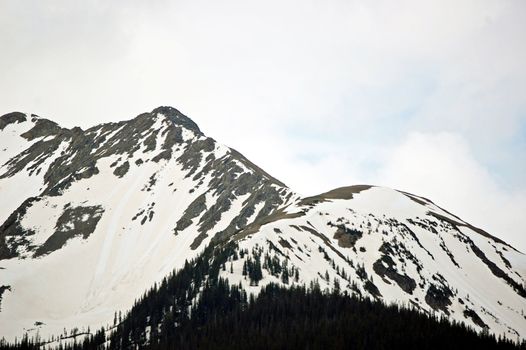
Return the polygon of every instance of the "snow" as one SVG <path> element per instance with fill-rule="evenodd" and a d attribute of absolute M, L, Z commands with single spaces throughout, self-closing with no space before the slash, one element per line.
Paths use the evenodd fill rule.
<path fill-rule="evenodd" d="M 33 128 L 35 124 L 29 120 L 21 123 L 15 123 L 9 124 L 1 131 L 0 146 L 0 166 L 4 165 L 7 161 L 29 147 L 34 143 L 38 141 L 38 139 L 33 140 L 29 142 L 24 138 L 20 135 L 28 131 Z M 0 168 L 3 174 L 4 169 Z"/>
<path fill-rule="evenodd" d="M 115 177 L 111 165 L 123 155 L 107 155 L 97 161 L 98 174 L 75 182 L 59 196 L 45 196 L 28 209 L 21 222 L 22 227 L 33 229 L 35 234 L 27 237 L 30 243 L 39 246 L 54 233 L 57 220 L 63 213 L 66 206 L 101 206 L 104 211 L 94 232 L 86 239 L 80 236 L 69 240 L 63 248 L 35 259 L 32 252 L 24 252 L 25 259 L 0 260 L 0 285 L 9 285 L 12 289 L 3 294 L 0 315 L 0 336 L 11 340 L 29 330 L 29 335 L 39 334 L 44 337 L 62 334 L 64 329 L 89 326 L 93 329 L 112 324 L 114 311 L 129 309 L 137 298 L 154 284 L 201 252 L 216 232 L 224 230 L 239 213 L 248 195 L 240 196 L 233 201 L 230 210 L 224 213 L 208 236 L 196 250 L 190 248 L 198 234 L 200 216 L 193 219 L 192 225 L 174 236 L 173 230 L 188 206 L 201 194 L 206 193 L 207 208 L 213 205 L 216 198 L 208 187 L 212 175 L 205 175 L 200 186 L 177 161 L 185 147 L 174 147 L 171 160 L 150 161 L 158 152 L 146 153 L 144 144 L 134 155 L 120 162 L 129 160 L 129 171 L 121 178 Z M 43 175 L 52 162 L 69 145 L 64 143 L 56 153 L 45 161 L 40 174 L 31 176 L 24 170 L 10 178 L 0 179 L 0 220 L 4 220 L 28 197 L 39 195 L 43 188 Z M 165 128 L 169 126 L 163 118 L 158 118 L 144 136 L 157 133 L 156 148 L 160 149 L 166 137 Z M 227 147 L 215 143 L 214 155 L 217 160 L 230 151 Z M 141 224 L 142 215 L 136 220 L 131 219 L 142 210 L 145 216 L 150 210 L 154 212 L 152 219 Z M 4 147 L 16 147 L 14 154 L 28 145 L 27 139 L 17 144 L 11 142 Z M 183 131 L 183 138 L 190 141 L 196 137 L 193 132 Z M 107 142 L 120 131 L 121 127 L 107 133 Z M 21 133 L 32 126 L 20 124 L 16 132 Z M 146 161 L 139 166 L 134 161 L 140 158 Z M 150 178 L 154 174 L 156 181 L 150 188 Z M 198 171 L 205 165 L 204 155 Z M 35 328 L 36 321 L 45 323 Z M 0 145 L 5 140 L 1 132 Z M 261 203 L 255 211 L 261 210 Z"/>
<path fill-rule="evenodd" d="M 0 179 L 0 193 L 2 193 L 0 200 L 0 218 L 2 222 L 14 211 L 21 205 L 26 198 L 35 196 L 44 188 L 44 177 L 45 171 L 40 171 L 40 173 L 35 172 L 31 174 L 27 169 L 32 164 L 28 164 L 23 170 L 10 177 Z M 68 143 L 64 141 L 58 148 L 56 152 L 48 157 L 40 166 L 41 169 L 46 169 L 59 155 L 67 147 Z M 0 170 L 0 174 L 4 174 L 7 169 L 3 166 Z"/>
<path fill-rule="evenodd" d="M 317 279 L 321 288 L 332 289 L 334 278 L 339 278 L 341 288 L 352 292 L 349 284 L 336 274 L 331 262 L 326 260 L 320 250 L 320 246 L 340 270 L 344 269 L 362 292 L 368 295 L 356 272 L 357 264 L 363 265 L 368 275 L 373 277 L 384 302 L 406 305 L 413 303 L 430 312 L 436 313 L 425 301 L 427 288 L 435 275 L 441 274 L 455 295 L 451 299 L 449 318 L 466 323 L 480 330 L 472 321 L 463 315 L 466 305 L 477 313 L 482 320 L 490 326 L 490 332 L 516 339 L 518 333 L 522 338 L 526 337 L 526 320 L 522 315 L 526 307 L 525 299 L 517 294 L 503 279 L 496 277 L 459 237 L 463 234 L 469 237 L 487 257 L 521 284 L 525 279 L 526 257 L 510 249 L 502 250 L 503 245 L 492 241 L 464 226 L 459 226 L 460 232 L 452 228 L 440 227 L 438 218 L 426 214 L 431 210 L 444 211 L 431 204 L 421 205 L 403 194 L 386 188 L 373 187 L 352 196 L 351 200 L 334 199 L 318 203 L 311 208 L 296 204 L 284 209 L 289 214 L 305 211 L 303 216 L 283 219 L 261 226 L 258 232 L 240 240 L 239 247 L 251 251 L 256 247 L 264 247 L 262 251 L 285 258 L 270 248 L 269 242 L 283 251 L 289 261 L 289 265 L 299 269 L 301 282 L 307 285 Z M 384 241 L 401 243 L 422 265 L 423 269 L 418 273 L 417 266 L 407 259 L 393 258 L 398 271 L 414 278 L 417 285 L 412 294 L 405 293 L 393 279 L 387 282 L 375 273 L 373 265 L 382 255 L 380 248 Z M 336 228 L 329 226 L 329 222 L 335 223 L 340 218 L 347 220 L 346 226 L 362 230 L 363 236 L 356 241 L 355 250 L 339 246 L 337 240 L 333 238 Z M 248 279 L 240 274 L 243 261 L 235 261 L 233 275 L 228 270 L 221 274 L 233 283 L 241 283 L 255 295 L 267 283 L 280 281 L 263 270 L 264 277 L 258 287 L 250 286 Z M 418 240 L 396 228 L 392 229 L 387 223 L 386 219 L 394 219 L 410 228 Z M 437 223 L 437 234 L 409 222 L 425 219 Z M 305 230 L 298 231 L 293 225 L 313 227 L 324 239 Z M 514 269 L 507 269 L 497 252 L 498 248 L 511 263 Z M 442 240 L 460 267 L 455 266 L 448 254 L 440 246 Z M 283 248 L 279 242 L 284 238 L 293 248 Z M 354 268 L 336 252 L 352 260 Z M 329 283 L 322 278 L 327 270 L 330 277 Z M 366 252 L 361 252 L 358 248 L 364 248 Z M 372 222 L 371 228 L 366 224 Z"/>
<path fill-rule="evenodd" d="M 28 209 L 21 222 L 22 227 L 35 231 L 34 235 L 26 237 L 31 244 L 39 246 L 54 233 L 57 221 L 67 206 L 100 206 L 104 211 L 95 231 L 86 239 L 78 237 L 69 240 L 63 248 L 35 259 L 30 251 L 23 252 L 22 257 L 0 261 L 0 285 L 9 285 L 12 289 L 3 294 L 0 316 L 0 336 L 10 340 L 30 329 L 44 337 L 62 334 L 64 329 L 107 326 L 112 323 L 115 310 L 126 311 L 143 292 L 202 251 L 216 233 L 224 230 L 241 211 L 250 194 L 234 198 L 229 210 L 224 213 L 197 249 L 190 249 L 199 233 L 199 222 L 204 212 L 192 219 L 192 224 L 175 235 L 174 229 L 187 208 L 195 199 L 204 193 L 206 208 L 212 207 L 217 199 L 214 189 L 209 188 L 210 173 L 195 182 L 177 161 L 186 147 L 174 147 L 171 160 L 152 161 L 164 143 L 169 122 L 159 114 L 152 127 L 145 131 L 143 137 L 156 134 L 156 151 L 146 154 L 144 145 L 131 157 L 124 159 L 123 155 L 108 155 L 97 162 L 99 174 L 75 182 L 59 196 L 43 196 Z M 455 295 L 449 308 L 451 318 L 475 326 L 462 315 L 466 305 L 477 312 L 492 332 L 510 337 L 526 337 L 525 301 L 501 278 L 496 277 L 464 240 L 467 236 L 491 261 L 522 285 L 526 279 L 526 256 L 475 232 L 467 226 L 451 227 L 428 213 L 437 213 L 456 221 L 460 220 L 429 202 L 421 204 L 408 195 L 387 188 L 373 187 L 355 194 L 351 200 L 338 199 L 326 200 L 311 207 L 299 205 L 299 196 L 290 190 L 271 184 L 284 196 L 292 196 L 280 209 L 286 214 L 303 213 L 296 217 L 287 217 L 261 226 L 257 232 L 238 241 L 240 249 L 260 249 L 299 269 L 301 285 L 317 280 L 322 289 L 332 289 L 337 277 L 342 289 L 351 291 L 351 284 L 338 275 L 333 264 L 345 272 L 363 295 L 371 298 L 357 272 L 357 265 L 362 266 L 378 288 L 384 302 L 408 305 L 412 301 L 425 310 L 433 311 L 425 301 L 427 288 L 435 276 L 442 275 Z M 3 222 L 26 198 L 39 195 L 43 189 L 45 171 L 69 144 L 63 141 L 56 153 L 48 157 L 40 167 L 43 171 L 31 174 L 25 169 L 11 177 L 0 179 L 0 218 Z M 408 251 L 392 257 L 397 271 L 413 278 L 418 285 L 412 294 L 404 292 L 395 281 L 382 278 L 375 273 L 373 266 L 384 254 L 380 249 L 385 242 L 402 247 Z M 8 125 L 0 134 L 0 160 L 2 164 L 38 140 L 30 142 L 19 136 L 35 124 L 28 122 Z M 242 283 L 251 293 L 257 294 L 264 285 L 272 282 L 282 284 L 281 279 L 264 271 L 259 286 L 251 286 L 242 272 L 243 260 L 239 259 L 220 273 L 234 284 Z M 335 236 L 337 224 L 363 232 L 353 248 L 341 247 Z M 120 159 L 130 163 L 129 171 L 121 178 L 115 176 L 110 165 Z M 215 142 L 214 157 L 219 160 L 231 151 L 226 147 Z M 183 127 L 183 139 L 189 142 L 204 138 Z M 256 204 L 248 223 L 254 222 L 264 205 L 264 201 Z M 436 233 L 417 225 L 423 221 L 436 225 Z M 121 126 L 106 133 L 106 143 L 121 130 Z M 405 254 L 412 254 L 422 266 L 422 271 Z M 207 155 L 203 155 L 196 173 L 204 167 Z M 245 164 L 235 161 L 245 171 L 254 171 Z M 447 248 L 459 266 L 455 265 L 443 247 Z M 500 255 L 508 259 L 512 267 L 507 267 Z M 406 225 L 415 235 L 409 234 L 401 225 Z M 135 162 L 138 158 L 146 161 L 139 166 Z M 283 253 L 272 250 L 270 242 Z M 324 280 L 325 273 L 329 273 L 329 281 Z M 45 323 L 35 328 L 36 321 Z M 149 184 L 153 175 L 156 184 Z M 3 165 L 0 174 L 8 169 Z M 142 212 L 136 221 L 131 219 Z"/>
<path fill-rule="evenodd" d="M 32 207 L 30 207 L 26 216 L 22 219 L 21 224 L 23 228 L 32 230 L 36 233 L 30 237 L 32 244 L 39 245 L 43 244 L 54 232 L 56 223 L 61 213 L 57 209 L 57 202 L 61 203 L 56 198 L 48 197 L 46 199 L 35 203 Z"/>
<path fill-rule="evenodd" d="M 263 208 L 265 204 L 264 202 L 260 202 L 256 204 L 254 208 L 254 212 L 247 220 L 247 225 L 253 222 L 254 222 L 262 208 Z"/>

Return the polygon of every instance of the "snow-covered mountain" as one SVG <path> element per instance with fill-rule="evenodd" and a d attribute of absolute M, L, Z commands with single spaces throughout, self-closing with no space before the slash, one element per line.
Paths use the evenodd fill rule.
<path fill-rule="evenodd" d="M 336 288 L 389 303 L 395 302 L 429 313 L 436 313 L 509 338 L 526 338 L 526 256 L 509 245 L 440 208 L 428 200 L 411 194 L 380 187 L 358 186 L 337 189 L 314 197 L 302 198 L 237 152 L 205 136 L 194 122 L 171 107 L 161 107 L 125 122 L 104 124 L 86 130 L 62 128 L 51 121 L 32 115 L 13 113 L 0 117 L 0 336 L 9 340 L 26 332 L 43 336 L 55 335 L 73 327 L 100 327 L 112 322 L 116 311 L 127 310 L 142 293 L 169 273 L 200 253 L 208 245 L 231 240 L 238 243 L 241 259 L 232 259 L 221 275 L 255 293 L 268 283 L 318 285 L 322 288 Z M 250 275 L 256 264 L 262 274 Z"/>
<path fill-rule="evenodd" d="M 87 130 L 62 128 L 50 121 L 33 115 L 12 113 L 0 118 L 0 253 L 0 338 L 12 339 L 32 329 L 44 336 L 61 333 L 65 327 L 83 326 L 100 327 L 113 319 L 115 310 L 127 310 L 138 296 L 177 267 L 195 256 L 212 240 L 231 235 L 253 221 L 296 199 L 294 193 L 234 150 L 226 147 L 203 135 L 195 123 L 173 108 L 161 107 L 125 122 L 100 125 Z"/>
<path fill-rule="evenodd" d="M 387 188 L 360 185 L 341 188 L 313 197 L 301 199 L 248 226 L 232 238 L 245 253 L 243 259 L 231 260 L 232 266 L 220 273 L 233 284 L 241 283 L 247 290 L 257 293 L 262 287 L 271 282 L 287 285 L 301 284 L 316 285 L 323 289 L 344 291 L 390 303 L 398 303 L 426 313 L 436 314 L 465 323 L 480 331 L 485 330 L 514 340 L 526 338 L 526 256 L 509 245 L 440 208 L 427 199 Z M 257 263 L 262 266 L 260 277 L 253 278 L 246 270 Z"/>

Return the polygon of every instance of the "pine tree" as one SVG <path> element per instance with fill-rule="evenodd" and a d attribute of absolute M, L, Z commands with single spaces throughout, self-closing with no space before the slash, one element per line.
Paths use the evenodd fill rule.
<path fill-rule="evenodd" d="M 245 259 L 243 265 L 242 274 L 243 276 L 247 276 L 247 271 L 248 273 L 247 268 L 248 270 L 247 266 L 247 262 Z"/>
<path fill-rule="evenodd" d="M 281 277 L 282 283 L 287 284 L 289 283 L 289 272 L 285 265 L 282 271 L 283 271 Z"/>
<path fill-rule="evenodd" d="M 333 290 L 335 294 L 340 294 L 340 289 L 341 291 L 340 285 L 339 278 L 335 277 L 337 278 L 334 278 L 334 288 Z"/>

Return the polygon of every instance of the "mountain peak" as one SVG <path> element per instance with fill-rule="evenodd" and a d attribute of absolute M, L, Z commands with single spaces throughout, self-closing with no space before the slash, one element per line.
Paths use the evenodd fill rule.
<path fill-rule="evenodd" d="M 170 106 L 161 106 L 152 110 L 151 114 L 154 115 L 159 115 L 159 114 L 164 116 L 175 124 L 182 126 L 199 134 L 202 134 L 197 124 L 191 119 L 185 115 L 175 108 Z"/>
<path fill-rule="evenodd" d="M 200 268 L 194 259 L 205 251 L 224 260 L 222 271 L 210 270 L 225 281 L 256 294 L 271 282 L 285 286 L 318 286 L 323 290 L 341 290 L 351 295 L 410 306 L 430 315 L 437 314 L 490 333 L 524 338 L 526 333 L 525 301 L 526 295 L 526 256 L 505 243 L 419 196 L 378 186 L 360 185 L 342 187 L 314 196 L 302 198 L 238 152 L 204 136 L 195 122 L 173 107 L 161 106 L 125 121 L 97 125 L 85 130 L 78 128 L 66 129 L 51 121 L 34 115 L 15 112 L 0 116 L 0 338 L 12 339 L 26 331 L 46 337 L 61 334 L 63 329 L 79 326 L 101 327 L 112 321 L 115 311 L 129 309 L 143 292 L 183 266 Z M 193 291 L 199 294 L 202 280 L 188 279 Z"/>

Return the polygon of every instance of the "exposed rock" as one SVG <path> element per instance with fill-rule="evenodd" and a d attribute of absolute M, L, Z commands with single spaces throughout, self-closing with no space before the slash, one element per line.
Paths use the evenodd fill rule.
<path fill-rule="evenodd" d="M 48 136 L 57 135 L 64 130 L 56 123 L 46 119 L 37 119 L 34 127 L 28 131 L 20 135 L 30 141 L 40 137 L 44 137 Z"/>
<path fill-rule="evenodd" d="M 282 238 L 280 238 L 279 242 L 282 247 L 288 249 L 292 249 L 292 247 L 290 243 L 286 240 Z"/>
<path fill-rule="evenodd" d="M 182 230 L 190 225 L 193 219 L 200 218 L 197 224 L 199 233 L 191 246 L 196 249 L 206 237 L 212 234 L 217 241 L 234 234 L 248 224 L 247 219 L 252 217 L 258 204 L 265 203 L 256 216 L 261 217 L 269 214 L 279 206 L 284 200 L 279 187 L 281 183 L 253 164 L 235 150 L 230 150 L 220 159 L 216 159 L 213 152 L 216 148 L 216 143 L 213 139 L 204 137 L 196 124 L 173 107 L 159 107 L 148 113 L 141 114 L 132 120 L 125 122 L 103 124 L 84 131 L 80 128 L 62 129 L 56 124 L 45 119 L 35 119 L 36 123 L 34 127 L 23 135 L 28 141 L 43 136 L 52 136 L 43 140 L 38 140 L 26 150 L 8 162 L 6 171 L 0 178 L 12 176 L 25 169 L 31 172 L 41 172 L 40 166 L 51 156 L 56 154 L 60 147 L 66 147 L 45 171 L 44 178 L 45 186 L 40 196 L 59 196 L 76 182 L 92 177 L 100 172 L 97 163 L 103 158 L 112 156 L 118 158 L 112 165 L 114 174 L 121 178 L 130 170 L 130 164 L 127 160 L 121 163 L 121 159 L 131 157 L 143 147 L 144 152 L 154 151 L 160 136 L 164 137 L 160 152 L 151 159 L 156 163 L 162 160 L 171 161 L 175 150 L 183 149 L 176 160 L 186 172 L 186 177 L 192 177 L 197 183 L 195 188 L 190 189 L 190 194 L 201 186 L 208 186 L 207 192 L 215 196 L 215 202 L 210 208 L 206 208 L 204 195 L 195 199 L 178 221 L 174 233 Z M 238 215 L 220 232 L 211 232 L 223 215 L 232 208 L 232 203 L 239 197 L 248 194 L 249 198 L 245 200 Z M 47 253 L 50 245 L 54 247 L 65 242 L 64 234 L 60 240 L 54 235 L 46 245 L 39 250 L 38 254 Z M 4 236 L 0 241 L 0 256 L 13 256 L 14 251 L 9 249 Z M 183 128 L 192 131 L 196 137 L 187 140 L 183 139 Z M 152 129 L 158 118 L 167 118 L 163 122 L 166 127 L 159 129 Z M 155 184 L 156 178 L 153 174 L 145 190 L 149 191 Z M 16 245 L 29 245 L 28 240 L 24 241 L 19 233 Z M 142 225 L 153 218 L 154 212 L 149 210 L 147 219 L 141 218 Z M 15 114 L 2 119 L 20 119 L 23 115 Z M 205 185 L 204 179 L 209 174 L 212 180 Z M 135 163 L 142 164 L 144 159 L 140 158 Z M 251 170 L 245 172 L 243 165 Z M 272 184 L 278 185 L 275 189 Z"/>
<path fill-rule="evenodd" d="M 127 161 L 123 163 L 114 170 L 113 174 L 121 178 L 127 173 L 130 167 L 130 165 L 128 161 Z"/>
<path fill-rule="evenodd" d="M 470 318 L 475 324 L 484 329 L 488 329 L 489 328 L 487 324 L 483 322 L 483 321 L 477 313 L 473 310 L 469 308 L 466 308 L 463 313 L 465 317 Z"/>
<path fill-rule="evenodd" d="M 435 212 L 428 212 L 427 214 L 449 223 L 455 227 L 459 226 L 463 226 L 467 227 L 476 232 L 482 236 L 490 239 L 496 242 L 504 245 L 511 249 L 516 250 L 505 242 L 498 238 L 491 235 L 485 231 L 479 228 L 473 226 L 467 223 L 465 223 L 459 218 L 443 209 L 447 213 L 454 217 L 458 219 L 458 221 L 446 216 L 439 214 Z"/>
<path fill-rule="evenodd" d="M 153 114 L 159 113 L 162 114 L 172 121 L 174 124 L 182 126 L 197 133 L 198 134 L 202 134 L 199 128 L 196 123 L 176 109 L 172 107 L 166 106 L 162 106 L 153 110 L 152 113 Z"/>
<path fill-rule="evenodd" d="M 11 112 L 0 117 L 0 131 L 4 129 L 7 125 L 15 123 L 21 123 L 27 120 L 26 116 L 24 113 L 18 112 Z"/>
<path fill-rule="evenodd" d="M 198 169 L 201 164 L 203 153 L 211 152 L 214 148 L 214 141 L 211 139 L 205 139 L 203 140 L 198 140 L 189 144 L 184 153 L 177 159 L 183 166 L 183 170 L 189 170 L 186 177 L 191 177 Z M 231 175 L 228 173 L 224 175 Z"/>
<path fill-rule="evenodd" d="M 146 146 L 144 150 L 145 152 L 149 152 L 155 150 L 156 145 L 157 141 L 157 133 L 152 133 L 144 140 L 143 144 Z"/>
<path fill-rule="evenodd" d="M 350 186 L 338 188 L 328 192 L 315 196 L 305 198 L 301 200 L 300 204 L 305 205 L 310 205 L 328 200 L 335 199 L 352 199 L 354 194 L 358 194 L 362 191 L 369 189 L 374 186 L 366 185 L 353 185 L 355 186 Z"/>
<path fill-rule="evenodd" d="M 377 298 L 379 298 L 382 296 L 377 286 L 371 281 L 370 280 L 366 280 L 364 284 L 364 289 L 373 296 Z"/>
<path fill-rule="evenodd" d="M 40 198 L 30 197 L 23 202 L 7 219 L 0 227 L 0 260 L 12 258 L 17 256 L 19 246 L 28 245 L 29 243 L 26 237 L 33 235 L 34 231 L 22 227 L 20 223 L 22 219 L 26 214 L 27 210 L 36 202 L 40 200 Z M 14 238 L 8 243 L 8 238 Z"/>
<path fill-rule="evenodd" d="M 399 273 L 396 268 L 396 265 L 390 256 L 385 254 L 373 264 L 373 268 L 376 274 L 377 274 L 383 278 L 388 278 L 396 282 L 405 293 L 412 294 L 416 286 L 415 280 L 408 276 L 404 274 Z"/>
<path fill-rule="evenodd" d="M 102 207 L 98 206 L 78 207 L 74 208 L 67 206 L 62 214 L 57 221 L 55 228 L 55 232 L 34 252 L 34 257 L 38 257 L 43 255 L 48 254 L 61 248 L 65 245 L 67 241 L 75 237 L 81 237 L 86 240 L 94 231 L 104 211 Z"/>
<path fill-rule="evenodd" d="M 486 237 L 493 239 L 495 242 L 503 244 L 509 247 L 506 243 L 501 243 L 502 241 L 490 235 L 479 229 L 475 229 L 470 225 L 457 222 L 449 218 L 433 213 L 429 213 L 429 214 L 447 222 L 457 231 L 460 238 L 470 247 L 473 252 L 490 270 L 495 276 L 502 279 L 516 290 L 518 294 L 525 298 L 526 298 L 526 287 L 522 284 L 518 282 L 496 265 L 493 261 L 489 260 L 479 247 L 468 237 L 459 230 L 457 226 L 464 226 L 469 227 L 478 233 Z M 509 262 L 503 261 L 508 266 Z M 500 253 L 501 258 L 504 257 Z"/>
<path fill-rule="evenodd" d="M 450 306 L 452 302 L 451 303 L 451 298 L 453 295 L 452 291 L 447 286 L 439 284 L 431 284 L 428 288 L 426 293 L 425 300 L 428 305 L 435 310 L 442 310 L 445 314 L 449 315 L 448 306 Z"/>
<path fill-rule="evenodd" d="M 206 210 L 206 196 L 203 194 L 199 196 L 188 206 L 183 215 L 178 221 L 176 226 L 175 231 L 181 231 L 185 229 L 191 225 L 193 219 L 197 217 L 201 214 Z"/>
<path fill-rule="evenodd" d="M 31 145 L 30 147 L 9 160 L 6 164 L 7 171 L 0 175 L 0 179 L 3 178 L 11 177 L 20 172 L 30 164 L 33 163 L 32 168 L 37 167 L 55 153 L 60 145 L 65 140 L 63 136 L 57 137 L 47 140 L 40 140 Z"/>
<path fill-rule="evenodd" d="M 0 287 L 0 312 L 1 310 L 2 297 L 4 293 L 4 292 L 9 291 L 11 291 L 11 287 L 7 285 L 3 285 L 1 286 Z"/>
<path fill-rule="evenodd" d="M 363 236 L 362 232 L 355 229 L 348 228 L 344 225 L 337 225 L 338 228 L 334 234 L 333 238 L 338 240 L 338 244 L 340 247 L 349 248 L 354 247 L 355 243 Z"/>

